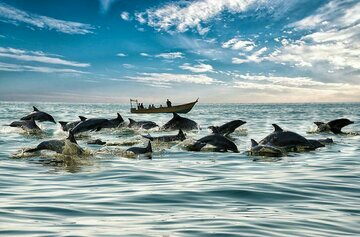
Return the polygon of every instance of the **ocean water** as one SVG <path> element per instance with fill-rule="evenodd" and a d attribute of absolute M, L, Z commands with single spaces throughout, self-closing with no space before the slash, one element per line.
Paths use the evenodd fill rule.
<path fill-rule="evenodd" d="M 21 149 L 36 146 L 40 141 L 54 138 L 59 139 L 66 137 L 59 124 L 41 123 L 44 134 L 35 136 L 27 134 L 16 128 L 0 126 L 0 235 L 9 236 L 327 236 L 360 236 L 360 139 L 358 126 L 360 119 L 360 104 L 258 104 L 204 105 L 200 103 L 189 113 L 185 115 L 199 123 L 202 129 L 198 131 L 187 133 L 188 139 L 183 142 L 170 144 L 153 143 L 154 153 L 151 160 L 144 157 L 127 158 L 123 151 L 131 145 L 145 146 L 147 141 L 140 136 L 148 131 L 135 131 L 124 128 L 100 131 L 80 138 L 77 142 L 93 154 L 80 158 L 64 157 L 48 153 L 34 156 L 22 156 Z M 0 125 L 8 124 L 32 111 L 32 105 L 53 115 L 56 120 L 72 121 L 77 120 L 77 116 L 115 118 L 118 111 L 126 120 L 130 117 L 136 120 L 153 120 L 161 126 L 172 117 L 168 114 L 142 115 L 129 114 L 129 105 L 103 104 L 10 103 L 0 102 Z M 246 152 L 250 146 L 250 139 L 260 140 L 272 131 L 272 122 L 310 138 L 333 138 L 335 143 L 311 152 L 292 153 L 281 159 L 273 159 L 248 156 Z M 218 125 L 235 119 L 241 119 L 248 122 L 232 135 L 241 153 L 190 152 L 183 149 L 186 145 L 211 132 L 206 128 L 211 125 Z M 343 135 L 308 133 L 314 130 L 313 121 L 326 121 L 344 116 L 356 122 L 343 130 L 351 134 Z M 98 138 L 113 144 L 111 146 L 86 145 L 87 140 Z M 153 135 L 165 134 L 155 129 L 148 132 Z"/>

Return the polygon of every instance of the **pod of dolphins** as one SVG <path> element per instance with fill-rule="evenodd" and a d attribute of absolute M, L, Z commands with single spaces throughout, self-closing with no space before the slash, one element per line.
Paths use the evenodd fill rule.
<path fill-rule="evenodd" d="M 121 115 L 117 112 L 117 117 L 112 119 L 98 118 L 87 118 L 79 115 L 79 120 L 70 122 L 59 121 L 62 130 L 68 132 L 68 138 L 60 140 L 51 140 L 43 141 L 33 148 L 26 149 L 25 152 L 34 152 L 44 150 L 50 150 L 60 154 L 75 155 L 80 155 L 85 151 L 76 142 L 75 135 L 85 132 L 96 132 L 103 129 L 125 127 L 125 122 Z M 295 132 L 285 130 L 276 124 L 272 124 L 274 131 L 258 142 L 251 138 L 251 149 L 247 151 L 249 155 L 260 156 L 273 156 L 277 157 L 286 155 L 289 152 L 311 151 L 333 142 L 331 138 L 316 140 L 312 139 L 308 139 Z M 247 122 L 240 120 L 234 120 L 219 126 L 212 126 L 208 127 L 213 133 L 199 139 L 185 149 L 192 151 L 200 151 L 207 145 L 213 145 L 215 152 L 224 152 L 231 151 L 236 153 L 239 152 L 237 146 L 231 139 L 230 134 Z M 142 154 L 151 154 L 153 151 L 151 141 L 165 142 L 184 141 L 186 137 L 185 131 L 195 130 L 199 128 L 198 124 L 192 120 L 173 113 L 173 117 L 164 125 L 160 128 L 163 130 L 177 130 L 178 134 L 154 137 L 150 135 L 142 135 L 142 137 L 149 140 L 146 147 L 132 147 L 126 150 L 137 155 Z M 56 123 L 54 118 L 49 114 L 40 110 L 33 106 L 33 112 L 23 117 L 18 122 L 17 120 L 6 126 L 18 127 L 29 133 L 38 133 L 42 131 L 35 122 L 42 122 L 47 121 Z M 341 129 L 346 126 L 355 123 L 346 118 L 342 118 L 326 122 L 314 122 L 317 126 L 316 132 L 331 132 L 335 134 L 342 134 Z M 160 126 L 151 121 L 136 121 L 130 118 L 127 127 L 146 130 Z M 97 139 L 86 142 L 89 144 L 103 145 L 107 143 Z"/>

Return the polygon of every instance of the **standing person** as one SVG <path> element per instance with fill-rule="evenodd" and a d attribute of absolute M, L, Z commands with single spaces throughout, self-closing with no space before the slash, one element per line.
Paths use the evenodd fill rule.
<path fill-rule="evenodd" d="M 171 101 L 170 101 L 168 98 L 166 102 L 167 106 L 167 107 L 171 107 L 172 105 Z"/>

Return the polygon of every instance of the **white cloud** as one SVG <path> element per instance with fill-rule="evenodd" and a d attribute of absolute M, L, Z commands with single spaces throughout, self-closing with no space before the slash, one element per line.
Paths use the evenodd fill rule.
<path fill-rule="evenodd" d="M 77 67 L 88 67 L 91 65 L 87 63 L 82 63 L 70 61 L 57 57 L 51 57 L 50 55 L 46 55 L 45 53 L 37 51 L 29 51 L 18 49 L 12 48 L 8 48 L 0 47 L 0 57 L 10 58 L 23 61 L 28 61 L 44 63 L 51 64 L 63 65 Z"/>
<path fill-rule="evenodd" d="M 187 74 L 182 74 L 160 73 L 141 73 L 137 76 L 128 76 L 127 78 L 134 80 L 138 82 L 142 82 L 151 85 L 159 86 L 164 87 L 170 87 L 172 83 L 188 83 L 197 84 L 208 85 L 212 84 L 216 82 L 216 80 L 212 78 L 202 74 L 191 75 Z"/>
<path fill-rule="evenodd" d="M 140 56 L 147 57 L 151 57 L 151 55 L 147 53 L 140 53 Z"/>
<path fill-rule="evenodd" d="M 135 66 L 131 64 L 125 64 L 127 63 L 121 65 L 123 66 L 123 67 L 127 69 L 131 69 L 135 68 Z"/>
<path fill-rule="evenodd" d="M 252 54 L 247 56 L 243 56 L 242 58 L 238 58 L 236 57 L 232 58 L 232 63 L 236 64 L 240 64 L 244 63 L 253 62 L 257 63 L 261 62 L 265 60 L 265 57 L 261 56 L 267 51 L 267 48 L 265 47 L 263 47 Z"/>
<path fill-rule="evenodd" d="M 313 67 L 321 65 L 325 72 L 336 70 L 360 70 L 360 2 L 356 1 L 346 1 L 334 0 L 321 7 L 313 14 L 299 21 L 292 23 L 287 27 L 294 27 L 297 31 L 306 30 L 311 30 L 311 32 L 304 35 L 300 40 L 293 42 L 283 42 L 283 47 L 279 48 L 269 55 L 268 60 L 284 64 L 288 63 L 300 67 Z"/>
<path fill-rule="evenodd" d="M 299 67 L 305 67 L 303 66 L 311 67 L 316 64 L 321 63 L 325 63 L 329 64 L 333 68 L 337 70 L 347 68 L 360 69 L 360 44 L 355 42 L 350 45 L 342 42 L 338 42 L 315 44 L 308 44 L 302 42 L 298 43 L 285 46 L 269 55 L 268 60 L 280 63 L 291 63 Z"/>
<path fill-rule="evenodd" d="M 117 1 L 118 0 L 99 0 L 100 4 L 100 9 L 102 13 L 106 13 L 110 8 L 113 3 Z"/>
<path fill-rule="evenodd" d="M 193 66 L 187 63 L 184 64 L 178 67 L 184 70 L 188 70 L 195 73 L 214 72 L 213 71 L 213 67 L 211 65 L 207 64 L 205 64 L 201 63 L 197 65 L 193 65 Z"/>
<path fill-rule="evenodd" d="M 130 16 L 129 13 L 124 11 L 124 12 L 121 13 L 120 16 L 123 20 L 128 21 L 130 20 Z"/>
<path fill-rule="evenodd" d="M 242 40 L 236 37 L 235 38 L 228 40 L 230 41 L 225 42 L 222 44 L 222 48 L 230 48 L 234 50 L 239 50 L 250 51 L 254 49 L 255 45 L 255 43 L 249 40 Z"/>
<path fill-rule="evenodd" d="M 37 66 L 21 65 L 4 63 L 0 62 L 0 71 L 17 72 L 26 72 L 24 71 L 30 72 L 49 73 L 65 73 L 84 74 L 88 72 L 86 72 L 72 69 L 62 68 L 42 67 Z"/>
<path fill-rule="evenodd" d="M 121 57 L 126 57 L 127 55 L 123 53 L 117 53 L 116 56 Z"/>
<path fill-rule="evenodd" d="M 247 75 L 236 75 L 234 80 L 233 87 L 244 90 L 247 92 L 252 91 L 252 93 L 256 93 L 256 91 L 261 91 L 261 97 L 264 97 L 271 101 L 286 102 L 299 102 L 328 101 L 336 101 L 340 100 L 345 101 L 351 101 L 351 98 L 358 98 L 360 91 L 360 86 L 346 83 L 328 83 L 317 81 L 308 77 L 283 77 L 268 75 L 245 74 Z"/>
<path fill-rule="evenodd" d="M 168 4 L 163 7 L 156 9 L 150 9 L 145 12 L 137 15 L 137 20 L 142 23 L 146 22 L 150 26 L 160 30 L 170 31 L 174 30 L 180 32 L 184 32 L 191 28 L 197 30 L 201 34 L 205 34 L 208 30 L 208 28 L 202 26 L 201 23 L 206 22 L 215 17 L 224 11 L 237 12 L 242 12 L 248 9 L 251 4 L 255 2 L 254 0 L 197 0 L 199 1 L 175 3 Z"/>
<path fill-rule="evenodd" d="M 152 8 L 140 13 L 136 13 L 136 19 L 142 24 L 146 23 L 150 26 L 160 31 L 175 32 L 185 32 L 192 29 L 202 35 L 207 33 L 211 27 L 203 25 L 210 25 L 209 22 L 215 19 L 224 12 L 229 12 L 233 14 L 238 13 L 244 13 L 250 11 L 254 11 L 252 16 L 256 13 L 257 17 L 270 14 L 274 17 L 282 17 L 284 13 L 296 5 L 297 1 L 290 1 L 285 4 L 283 0 L 198 0 L 194 1 L 178 1 L 167 4 L 158 8 Z"/>
<path fill-rule="evenodd" d="M 135 18 L 138 22 L 142 24 L 146 23 L 145 14 L 143 13 L 135 13 Z"/>
<path fill-rule="evenodd" d="M 56 31 L 68 34 L 85 34 L 94 33 L 91 31 L 95 28 L 88 24 L 81 23 L 61 20 L 49 17 L 26 12 L 15 8 L 3 3 L 0 3 L 0 19 L 3 19 L 3 22 L 5 22 L 13 24 L 24 23 L 29 25 L 35 27 L 42 29 L 56 30 Z"/>
<path fill-rule="evenodd" d="M 180 58 L 184 58 L 184 57 L 183 53 L 179 52 L 171 52 L 169 53 L 163 53 L 155 55 L 155 57 L 167 59 L 173 59 Z"/>
<path fill-rule="evenodd" d="M 341 26 L 346 27 L 350 26 L 354 24 L 358 24 L 360 20 L 360 2 L 353 0 L 333 0 L 326 4 L 315 12 L 315 14 L 309 16 L 299 21 L 293 23 L 288 26 L 293 27 L 297 29 L 320 29 L 327 30 Z"/>
<path fill-rule="evenodd" d="M 244 74 L 234 75 L 235 78 L 246 80 L 270 83 L 274 85 L 291 86 L 297 87 L 310 86 L 321 86 L 326 85 L 326 83 L 315 81 L 311 78 L 307 77 L 287 77 L 283 76 L 263 75 L 252 74 L 246 73 L 248 74 L 242 75 Z M 338 86 L 342 84 L 337 83 L 333 83 L 330 85 L 335 86 L 333 85 Z"/>

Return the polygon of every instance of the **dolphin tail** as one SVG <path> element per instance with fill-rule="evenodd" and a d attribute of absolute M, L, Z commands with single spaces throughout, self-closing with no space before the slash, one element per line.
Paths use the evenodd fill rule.
<path fill-rule="evenodd" d="M 284 130 L 276 124 L 272 124 L 272 125 L 274 128 L 275 132 L 281 132 Z"/>
<path fill-rule="evenodd" d="M 327 123 L 329 125 L 330 129 L 334 134 L 338 134 L 342 133 L 341 129 L 346 126 L 350 124 L 353 124 L 354 122 L 347 119 L 336 119 L 338 120 L 334 120 Z"/>
<path fill-rule="evenodd" d="M 69 134 L 67 138 L 69 141 L 70 139 L 70 142 L 77 144 L 77 142 L 75 138 L 74 134 L 72 130 L 69 130 Z"/>
<path fill-rule="evenodd" d="M 87 120 L 87 118 L 83 116 L 78 116 L 81 121 L 83 121 Z"/>
<path fill-rule="evenodd" d="M 155 140 L 154 139 L 151 135 L 150 137 L 150 134 L 146 135 L 140 135 L 143 137 L 150 140 L 151 141 Z"/>
<path fill-rule="evenodd" d="M 251 147 L 254 147 L 258 145 L 258 141 L 257 143 L 254 139 L 251 139 Z"/>
<path fill-rule="evenodd" d="M 149 140 L 147 147 L 146 148 L 148 152 L 152 152 L 152 148 L 151 143 Z"/>
<path fill-rule="evenodd" d="M 33 107 L 33 111 L 39 111 L 34 105 Z"/>

